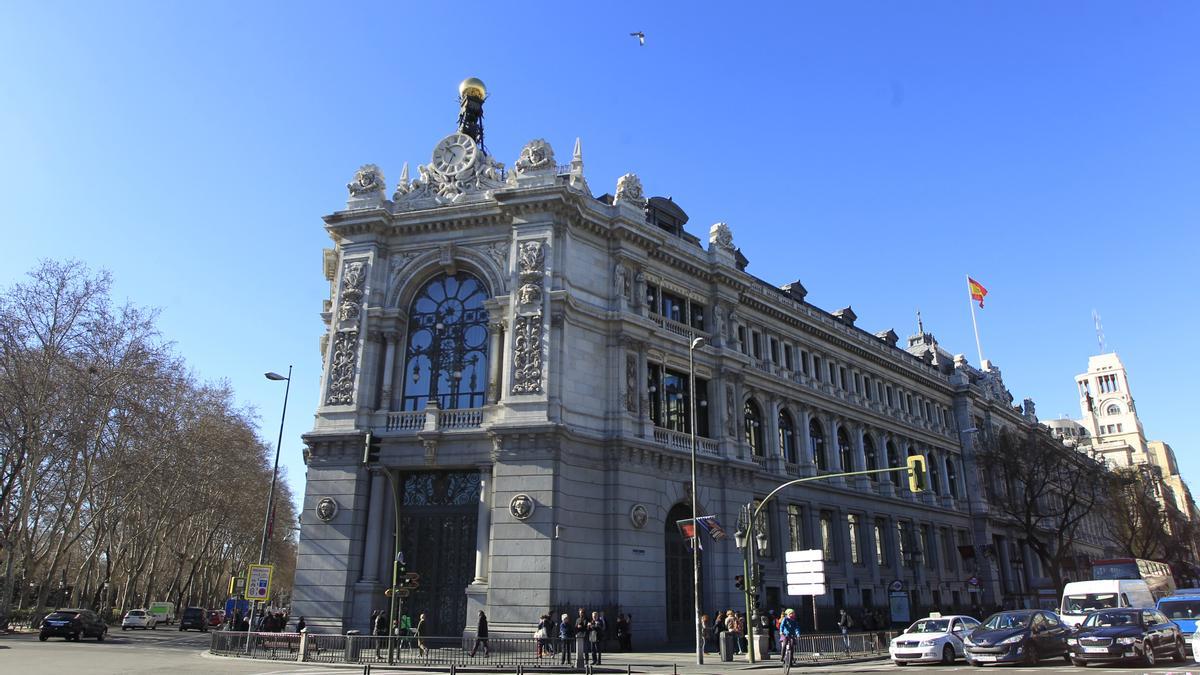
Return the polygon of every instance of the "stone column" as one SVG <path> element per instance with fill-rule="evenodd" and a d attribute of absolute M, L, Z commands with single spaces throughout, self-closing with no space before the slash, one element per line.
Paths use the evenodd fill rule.
<path fill-rule="evenodd" d="M 478 584 L 486 584 L 488 580 L 490 548 L 491 512 L 490 504 L 491 500 L 491 465 L 480 467 L 480 494 L 478 508 L 475 565 L 475 575 L 473 583 Z"/>
<path fill-rule="evenodd" d="M 394 362 L 397 345 L 398 332 L 391 330 L 382 331 L 382 342 L 385 356 L 383 369 L 381 377 L 382 382 L 380 399 L 377 403 L 376 410 L 382 412 L 392 410 L 392 389 L 394 381 Z"/>
<path fill-rule="evenodd" d="M 384 516 L 383 500 L 386 489 L 384 476 L 378 472 L 371 477 L 370 488 L 370 496 L 367 517 L 367 524 L 362 575 L 360 581 L 365 582 L 379 582 L 380 547 L 382 536 L 382 523 Z"/>
<path fill-rule="evenodd" d="M 487 404 L 494 404 L 498 402 L 502 385 L 502 365 L 504 353 L 503 348 L 503 323 L 499 321 L 490 321 L 488 325 L 489 339 L 489 353 L 487 399 Z"/>
<path fill-rule="evenodd" d="M 767 459 L 767 470 L 774 473 L 785 473 L 784 464 L 784 459 L 782 455 L 782 448 L 779 442 L 779 421 L 780 399 L 775 396 L 769 396 L 766 400 L 763 438 L 764 446 L 764 453 Z"/>
<path fill-rule="evenodd" d="M 884 433 L 879 436 L 878 441 L 877 454 L 880 468 L 894 468 L 891 463 L 888 453 L 888 443 L 892 442 L 891 435 Z M 896 487 L 893 482 L 895 474 L 891 473 L 879 474 L 880 488 L 880 492 L 881 496 L 890 497 L 896 495 Z"/>
<path fill-rule="evenodd" d="M 866 464 L 865 454 L 864 437 L 865 429 L 859 425 L 852 428 L 851 439 L 854 450 L 855 461 L 857 466 L 854 470 L 865 470 L 868 468 Z M 854 478 L 853 483 L 861 489 L 869 490 L 871 485 L 872 476 L 859 476 Z"/>

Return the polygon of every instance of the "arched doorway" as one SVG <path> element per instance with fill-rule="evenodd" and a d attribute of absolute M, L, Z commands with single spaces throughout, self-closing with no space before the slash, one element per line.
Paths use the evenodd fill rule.
<path fill-rule="evenodd" d="M 667 638 L 670 643 L 695 644 L 695 619 L 693 573 L 693 559 L 688 544 L 676 525 L 677 520 L 691 519 L 691 504 L 678 503 L 669 511 L 665 526 L 664 539 L 666 588 L 666 618 Z M 701 570 L 700 579 L 701 597 L 703 597 L 704 577 L 704 551 L 700 551 Z"/>

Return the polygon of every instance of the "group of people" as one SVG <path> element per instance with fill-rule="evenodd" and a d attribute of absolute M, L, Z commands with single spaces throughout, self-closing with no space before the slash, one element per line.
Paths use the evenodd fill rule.
<path fill-rule="evenodd" d="M 707 614 L 701 615 L 701 627 L 703 635 L 704 651 L 711 652 L 719 651 L 719 647 L 723 632 L 733 636 L 736 654 L 743 654 L 747 648 L 747 625 L 745 613 L 730 609 L 723 612 L 719 610 L 714 613 L 712 618 Z"/>
<path fill-rule="evenodd" d="M 734 639 L 732 644 L 736 655 L 744 654 L 748 647 L 747 619 L 744 613 L 731 609 L 723 612 L 718 610 L 711 618 L 708 614 L 701 615 L 701 627 L 705 652 L 718 652 L 722 634 L 728 633 Z M 785 609 L 777 616 L 774 610 L 764 611 L 758 608 L 751 617 L 756 635 L 768 635 L 768 650 L 774 652 L 777 648 L 782 654 L 788 640 L 800 636 L 800 624 L 794 609 Z M 884 640 L 883 632 L 887 626 L 887 620 L 882 611 L 867 609 L 862 615 L 861 630 L 872 634 L 877 648 Z M 859 625 L 843 607 L 838 614 L 837 626 L 842 638 L 843 649 L 848 654 L 851 650 L 850 633 Z"/>
<path fill-rule="evenodd" d="M 428 648 L 424 639 L 426 632 L 426 615 L 423 611 L 418 617 L 417 623 L 413 626 L 401 619 L 397 620 L 392 632 L 396 636 L 406 637 L 410 636 L 414 638 L 420 654 L 424 656 L 428 654 Z M 389 622 L 388 611 L 378 610 L 372 613 L 370 622 L 372 635 L 378 637 L 387 637 L 389 633 Z M 383 645 L 383 640 L 376 640 L 374 645 L 377 657 Z M 409 645 L 407 640 L 401 640 L 399 644 L 400 648 L 407 648 Z"/>
<path fill-rule="evenodd" d="M 608 634 L 608 623 L 603 611 L 594 611 L 589 614 L 581 606 L 575 619 L 566 613 L 561 614 L 557 623 L 547 614 L 542 616 L 535 633 L 539 658 L 545 654 L 553 655 L 557 652 L 560 656 L 560 663 L 582 665 L 590 660 L 593 665 L 601 664 L 605 639 Z M 629 620 L 622 614 L 618 622 L 624 627 L 624 635 L 627 641 Z"/>

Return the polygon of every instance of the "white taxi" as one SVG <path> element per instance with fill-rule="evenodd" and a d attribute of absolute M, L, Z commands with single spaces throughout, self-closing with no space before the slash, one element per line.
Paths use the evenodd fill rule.
<path fill-rule="evenodd" d="M 127 612 L 122 621 L 122 630 L 129 630 L 135 628 L 148 629 L 155 630 L 158 620 L 157 616 L 144 609 L 134 609 Z"/>
<path fill-rule="evenodd" d="M 939 662 L 951 665 L 957 659 L 964 656 L 963 638 L 980 625 L 973 617 L 961 615 L 952 615 L 944 616 L 935 613 L 926 618 L 916 621 L 900 635 L 892 639 L 889 649 L 890 657 L 896 665 L 903 666 L 911 662 Z"/>

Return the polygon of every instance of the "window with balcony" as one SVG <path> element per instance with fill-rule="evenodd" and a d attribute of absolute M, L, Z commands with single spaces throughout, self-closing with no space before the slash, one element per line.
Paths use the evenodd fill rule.
<path fill-rule="evenodd" d="M 940 459 L 935 453 L 931 452 L 927 456 L 928 477 L 930 490 L 936 495 L 940 495 L 941 491 L 940 470 L 939 471 Z"/>
<path fill-rule="evenodd" d="M 792 417 L 786 410 L 781 410 L 779 416 L 778 422 L 779 432 L 779 443 L 780 453 L 787 462 L 794 464 L 798 462 L 796 447 L 796 442 Z"/>
<path fill-rule="evenodd" d="M 745 402 L 744 411 L 745 439 L 750 448 L 753 455 L 759 457 L 765 456 L 765 450 L 763 446 L 762 414 L 760 408 L 752 398 Z"/>
<path fill-rule="evenodd" d="M 810 374 L 809 355 L 807 351 L 801 350 L 800 354 L 801 362 L 801 372 L 806 376 Z"/>
<path fill-rule="evenodd" d="M 820 531 L 822 552 L 825 561 L 830 562 L 836 560 L 834 545 L 833 520 L 833 515 L 829 512 L 821 512 L 819 525 Z"/>
<path fill-rule="evenodd" d="M 880 468 L 878 464 L 878 453 L 874 441 L 870 435 L 864 435 L 863 443 L 864 447 L 864 456 L 866 464 L 865 470 L 876 470 Z M 870 481 L 878 482 L 879 474 L 869 474 Z"/>
<path fill-rule="evenodd" d="M 690 433 L 690 423 L 689 382 L 687 374 L 663 368 L 660 364 L 650 363 L 648 367 L 647 379 L 651 419 L 656 426 L 684 433 Z M 707 402 L 708 380 L 696 378 L 696 394 L 697 398 L 696 415 L 697 436 L 709 437 L 708 407 Z"/>
<path fill-rule="evenodd" d="M 850 552 L 850 560 L 852 564 L 861 564 L 859 520 L 855 514 L 847 514 L 847 533 Z"/>
<path fill-rule="evenodd" d="M 475 408 L 484 406 L 488 367 L 488 313 L 483 304 L 491 295 L 480 280 L 464 271 L 451 275 L 441 275 L 426 283 L 418 293 L 410 306 L 408 340 L 405 356 L 405 377 L 402 408 L 409 411 L 423 410 L 428 400 L 435 399 L 441 409 Z"/>
<path fill-rule="evenodd" d="M 886 567 L 888 564 L 887 554 L 886 527 L 883 519 L 876 519 L 874 526 L 874 538 L 876 565 L 880 567 Z"/>
<path fill-rule="evenodd" d="M 805 550 L 803 532 L 803 515 L 802 506 L 795 504 L 788 504 L 787 510 L 790 551 Z"/>
<path fill-rule="evenodd" d="M 957 463 L 952 457 L 947 460 L 946 468 L 947 472 L 947 479 L 949 494 L 953 497 L 958 498 L 960 494 L 958 487 L 957 473 L 955 464 Z"/>
<path fill-rule="evenodd" d="M 841 470 L 845 472 L 854 471 L 854 456 L 853 448 L 850 442 L 849 436 L 844 427 L 839 427 L 837 433 L 836 437 L 838 445 L 839 456 L 841 464 Z"/>
<path fill-rule="evenodd" d="M 886 449 L 888 468 L 897 468 L 903 465 L 899 462 L 899 454 L 893 441 L 888 441 L 886 445 Z M 901 484 L 901 476 L 903 472 L 892 472 L 888 474 L 893 485 L 898 489 Z"/>
<path fill-rule="evenodd" d="M 824 471 L 828 470 L 828 465 L 825 450 L 825 435 L 822 426 L 816 419 L 811 419 L 809 427 L 809 440 L 813 455 L 813 460 L 818 470 Z"/>

